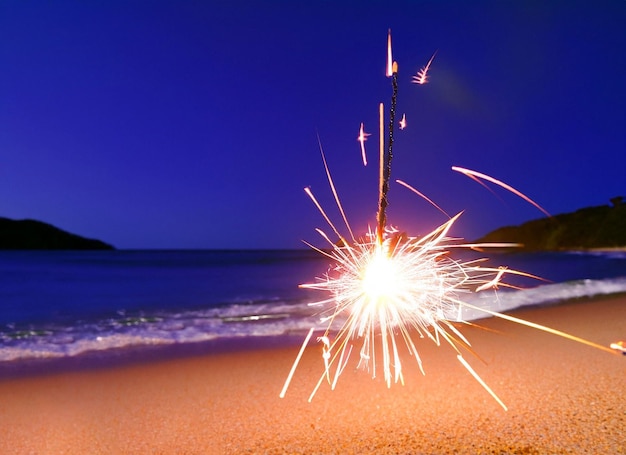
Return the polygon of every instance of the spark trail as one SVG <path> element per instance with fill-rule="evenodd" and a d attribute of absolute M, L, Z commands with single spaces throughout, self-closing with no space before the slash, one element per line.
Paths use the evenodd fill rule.
<path fill-rule="evenodd" d="M 365 149 L 365 141 L 368 139 L 366 138 L 372 134 L 370 134 L 365 132 L 363 123 L 360 124 L 360 129 L 359 134 L 357 138 L 357 140 L 360 144 L 362 158 L 364 166 L 368 165 L 367 164 L 367 161 Z"/>

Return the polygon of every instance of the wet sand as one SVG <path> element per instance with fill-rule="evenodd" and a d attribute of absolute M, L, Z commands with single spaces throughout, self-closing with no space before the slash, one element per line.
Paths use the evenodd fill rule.
<path fill-rule="evenodd" d="M 463 355 L 509 408 L 505 412 L 460 364 L 450 347 L 438 347 L 429 340 L 417 340 L 426 373 L 423 377 L 412 358 L 403 358 L 405 385 L 394 384 L 388 389 L 382 379 L 348 365 L 333 392 L 325 382 L 310 404 L 307 400 L 322 372 L 321 346 L 312 342 L 305 353 L 285 398 L 278 397 L 299 347 L 254 349 L 81 370 L 0 380 L 0 454 L 100 454 L 381 453 L 497 453 L 541 454 L 548 453 L 626 453 L 626 356 L 615 355 L 510 322 L 492 318 L 477 322 L 484 328 L 463 327 L 479 358 Z M 515 316 L 559 329 L 604 345 L 626 338 L 626 295 L 514 312 Z"/>

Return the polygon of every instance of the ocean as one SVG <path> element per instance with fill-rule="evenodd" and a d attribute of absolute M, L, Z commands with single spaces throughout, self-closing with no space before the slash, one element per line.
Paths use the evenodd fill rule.
<path fill-rule="evenodd" d="M 329 260 L 314 250 L 199 251 L 0 251 L 0 371 L 23 362 L 36 362 L 42 359 L 79 358 L 82 354 L 116 352 L 128 347 L 138 352 L 160 346 L 203 346 L 202 342 L 234 340 L 249 346 L 262 344 L 268 340 L 301 340 L 311 327 L 323 328 L 318 307 L 309 305 L 325 296 L 317 291 L 298 288 L 299 284 L 312 282 L 329 270 Z M 543 277 L 545 282 L 526 278 L 516 283 L 524 289 L 489 291 L 468 295 L 468 302 L 494 311 L 504 311 L 525 306 L 555 304 L 569 299 L 626 292 L 626 252 L 603 252 L 516 253 L 487 255 L 491 266 L 502 265 Z M 465 312 L 462 317 L 468 321 L 485 316 L 479 312 Z"/>

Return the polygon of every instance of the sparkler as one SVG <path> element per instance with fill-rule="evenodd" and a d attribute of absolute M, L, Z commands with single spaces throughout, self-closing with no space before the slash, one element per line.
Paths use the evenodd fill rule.
<path fill-rule="evenodd" d="M 462 355 L 462 350 L 473 352 L 469 341 L 456 327 L 455 323 L 464 323 L 461 310 L 468 308 L 563 337 L 612 353 L 618 351 L 560 331 L 508 315 L 477 307 L 467 302 L 462 296 L 500 287 L 512 287 L 502 280 L 509 274 L 541 279 L 535 276 L 503 267 L 485 267 L 483 259 L 463 261 L 453 258 L 451 252 L 461 249 L 497 248 L 519 246 L 507 243 L 464 243 L 447 235 L 462 213 L 450 217 L 433 201 L 405 182 L 396 181 L 426 200 L 448 217 L 448 221 L 422 237 L 411 237 L 388 225 L 385 214 L 391 168 L 394 120 L 397 97 L 397 63 L 391 57 L 391 32 L 388 36 L 387 76 L 392 77 L 392 91 L 387 149 L 384 148 L 383 104 L 379 106 L 380 146 L 379 205 L 375 232 L 369 229 L 364 238 L 356 239 L 349 224 L 331 176 L 321 144 L 320 149 L 327 178 L 337 206 L 349 235 L 347 240 L 324 210 L 309 188 L 304 189 L 340 241 L 334 241 L 321 229 L 316 229 L 328 245 L 327 250 L 308 245 L 331 260 L 333 264 L 326 275 L 300 287 L 324 291 L 329 294 L 328 298 L 312 304 L 321 307 L 322 322 L 328 325 L 318 341 L 322 343 L 323 372 L 309 398 L 310 402 L 325 379 L 334 389 L 353 352 L 358 351 L 358 368 L 368 369 L 375 378 L 380 364 L 386 386 L 404 381 L 401 358 L 403 351 L 413 357 L 422 373 L 424 369 L 414 338 L 428 338 L 439 346 L 443 344 L 451 347 L 460 363 L 505 411 L 506 405 L 475 371 Z M 549 216 L 542 207 L 514 188 L 488 175 L 456 166 L 451 168 L 481 183 L 485 180 L 500 186 L 522 198 Z M 284 397 L 302 354 L 314 332 L 313 327 L 308 333 L 280 394 Z M 418 75 L 420 85 L 424 83 L 435 53 Z M 362 123 L 359 138 L 365 163 L 364 145 L 365 134 Z"/>

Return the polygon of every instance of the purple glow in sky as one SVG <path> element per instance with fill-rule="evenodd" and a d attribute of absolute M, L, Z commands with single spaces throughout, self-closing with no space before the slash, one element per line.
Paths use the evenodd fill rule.
<path fill-rule="evenodd" d="M 99 238 L 121 248 L 301 248 L 303 239 L 318 242 L 314 228 L 326 225 L 302 189 L 308 185 L 338 223 L 317 145 L 319 133 L 336 185 L 354 229 L 362 232 L 376 223 L 378 103 L 389 105 L 391 85 L 385 74 L 387 29 L 392 28 L 394 58 L 399 64 L 398 120 L 405 112 L 408 128 L 396 132 L 392 176 L 417 188 L 450 214 L 466 210 L 451 234 L 472 239 L 498 227 L 544 216 L 536 208 L 497 187 L 494 195 L 450 167 L 456 165 L 486 173 L 524 192 L 553 214 L 608 203 L 609 198 L 626 194 L 626 8 L 625 1 L 440 1 L 363 2 L 117 1 L 35 1 L 5 0 L 0 5 L 0 216 L 38 219 L 84 236 Z M 393 183 L 389 195 L 388 221 L 417 236 L 447 221 L 439 211 L 403 187 Z M 364 168 L 357 138 L 361 121 L 371 135 L 366 143 L 370 163 Z M 426 86 L 417 86 L 410 81 L 437 49 Z"/>

